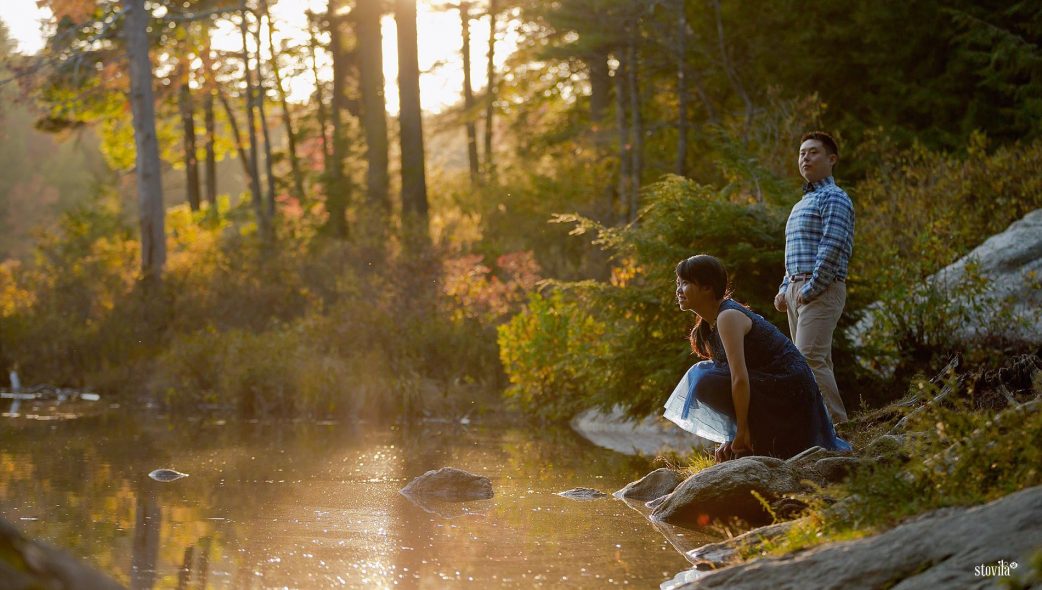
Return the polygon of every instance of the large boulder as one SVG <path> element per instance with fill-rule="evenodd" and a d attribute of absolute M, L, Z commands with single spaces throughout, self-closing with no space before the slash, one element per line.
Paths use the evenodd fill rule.
<path fill-rule="evenodd" d="M 740 518 L 752 524 L 765 524 L 771 520 L 769 512 L 762 504 L 761 499 L 769 503 L 776 501 L 784 495 L 801 491 L 802 487 L 798 472 L 781 460 L 768 457 L 746 457 L 715 465 L 699 472 L 684 481 L 653 510 L 651 518 L 683 526 L 698 527 L 718 519 Z"/>
<path fill-rule="evenodd" d="M 17 590 L 41 588 L 52 589 L 119 590 L 123 588 L 119 584 L 81 563 L 66 553 L 24 537 L 15 527 L 0 519 L 0 588 Z"/>
<path fill-rule="evenodd" d="M 678 472 L 665 468 L 659 468 L 649 473 L 639 480 L 630 483 L 614 493 L 615 497 L 647 502 L 662 497 L 672 492 L 684 479 Z"/>
<path fill-rule="evenodd" d="M 942 509 L 904 524 L 877 536 L 829 545 L 782 557 L 759 559 L 706 574 L 676 588 L 704 590 L 718 588 L 732 590 L 842 588 L 850 590 L 886 588 L 909 590 L 944 588 L 996 588 L 999 576 L 1018 573 L 1013 562 L 1026 567 L 1030 557 L 1042 544 L 1042 485 L 1010 495 L 980 507 Z"/>
<path fill-rule="evenodd" d="M 995 301 L 1010 300 L 1014 302 L 1011 309 L 1012 321 L 1003 321 L 1000 327 L 996 325 L 993 306 L 984 306 L 976 312 L 979 316 L 952 327 L 951 339 L 972 340 L 984 335 L 1001 336 L 1014 341 L 1042 344 L 1042 315 L 1038 311 L 1042 306 L 1042 290 L 1037 288 L 1042 272 L 1042 209 L 1037 209 L 1012 224 L 1003 232 L 991 237 L 965 256 L 927 279 L 931 286 L 950 291 L 954 298 L 960 297 L 958 286 L 966 277 L 970 266 L 976 266 L 988 281 L 986 298 Z M 849 330 L 848 335 L 856 347 L 877 322 L 876 316 L 882 309 L 882 304 L 878 302 L 869 306 L 863 318 Z"/>
<path fill-rule="evenodd" d="M 491 482 L 488 478 L 450 467 L 444 467 L 437 470 L 431 470 L 413 480 L 399 492 L 407 496 L 430 498 L 453 502 L 457 502 L 492 498 L 494 494 Z"/>
<path fill-rule="evenodd" d="M 655 455 L 663 451 L 687 453 L 694 448 L 706 448 L 715 444 L 681 429 L 658 414 L 648 416 L 640 420 L 629 418 L 621 408 L 616 407 L 610 413 L 595 409 L 589 409 L 578 414 L 571 420 L 570 425 L 576 432 L 595 445 L 629 455 Z"/>

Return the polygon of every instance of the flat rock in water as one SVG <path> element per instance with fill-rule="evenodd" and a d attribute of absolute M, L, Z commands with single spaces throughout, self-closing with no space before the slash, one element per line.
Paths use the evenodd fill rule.
<path fill-rule="evenodd" d="M 744 457 L 712 466 L 693 475 L 683 482 L 654 509 L 651 518 L 678 525 L 696 528 L 718 519 L 740 518 L 752 524 L 765 524 L 770 521 L 769 512 L 765 509 L 757 495 L 767 502 L 773 502 L 785 494 L 794 493 L 802 490 L 799 475 L 793 468 L 776 459 L 764 457 Z"/>
<path fill-rule="evenodd" d="M 692 448 L 708 448 L 708 441 L 681 429 L 661 416 L 660 412 L 639 420 L 631 419 L 621 407 L 617 406 L 607 413 L 598 409 L 590 409 L 577 414 L 570 422 L 572 429 L 595 445 L 629 455 L 644 455 L 653 456 L 663 451 L 672 451 L 680 453 L 690 452 Z"/>
<path fill-rule="evenodd" d="M 188 474 L 170 469 L 156 469 L 147 475 L 152 479 L 161 482 L 169 482 L 186 477 L 188 477 Z"/>
<path fill-rule="evenodd" d="M 607 494 L 598 490 L 590 488 L 580 487 L 557 493 L 556 495 L 567 498 L 578 500 L 588 500 L 602 498 L 607 496 Z"/>
<path fill-rule="evenodd" d="M 400 493 L 409 496 L 425 496 L 453 502 L 488 499 L 494 496 L 491 482 L 488 478 L 450 467 L 444 467 L 437 470 L 431 470 L 411 481 Z"/>
<path fill-rule="evenodd" d="M 639 480 L 632 482 L 614 493 L 615 497 L 644 501 L 654 500 L 670 493 L 683 481 L 683 477 L 675 471 L 665 468 L 659 468 L 649 473 Z"/>
<path fill-rule="evenodd" d="M 1030 558 L 1042 543 L 1042 486 L 1036 486 L 978 507 L 942 509 L 918 518 L 876 536 L 823 546 L 792 555 L 754 560 L 710 573 L 675 587 L 693 590 L 723 589 L 742 590 L 805 588 L 816 585 L 853 590 L 887 588 L 906 590 L 930 590 L 938 588 L 996 588 L 1000 580 L 1027 570 Z"/>

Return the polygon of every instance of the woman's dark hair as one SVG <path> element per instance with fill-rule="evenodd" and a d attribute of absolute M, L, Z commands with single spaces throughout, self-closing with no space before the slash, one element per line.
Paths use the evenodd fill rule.
<path fill-rule="evenodd" d="M 704 254 L 700 254 L 687 258 L 676 265 L 676 274 L 678 278 L 703 287 L 708 286 L 712 288 L 714 296 L 721 299 L 730 296 L 728 274 L 722 263 L 715 257 Z M 697 322 L 689 335 L 692 351 L 703 358 L 709 358 L 711 354 L 709 344 L 710 340 L 711 328 L 705 320 L 699 316 Z"/>

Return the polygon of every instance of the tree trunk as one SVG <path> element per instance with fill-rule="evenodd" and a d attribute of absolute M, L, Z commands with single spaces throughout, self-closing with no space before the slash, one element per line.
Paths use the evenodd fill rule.
<path fill-rule="evenodd" d="M 330 50 L 333 60 L 333 83 L 331 105 L 332 143 L 332 153 L 326 169 L 327 193 L 326 207 L 330 215 L 326 223 L 327 231 L 337 238 L 344 239 L 348 238 L 348 229 L 346 217 L 347 199 L 347 180 L 343 172 L 343 166 L 346 155 L 346 149 L 342 117 L 347 108 L 346 103 L 346 55 L 341 28 L 343 23 L 338 11 L 342 0 L 330 0 L 328 7 L 328 16 L 331 35 L 330 40 Z"/>
<path fill-rule="evenodd" d="M 469 2 L 463 0 L 459 5 L 459 10 L 461 22 L 462 42 L 464 116 L 467 140 L 469 169 L 471 184 L 476 186 L 479 181 L 479 168 L 476 124 L 474 118 L 475 105 L 471 77 L 470 34 L 469 23 L 470 25 Z"/>
<path fill-rule="evenodd" d="M 613 76 L 616 100 L 616 126 L 619 138 L 619 171 L 617 196 L 618 202 L 613 205 L 613 212 L 622 209 L 622 219 L 629 221 L 629 208 L 631 185 L 631 166 L 632 162 L 630 152 L 632 148 L 632 142 L 630 136 L 631 129 L 627 123 L 627 105 L 628 99 L 626 77 L 627 63 L 621 54 L 617 56 L 618 64 Z"/>
<path fill-rule="evenodd" d="M 497 0 L 489 0 L 488 14 L 489 18 L 489 36 L 487 56 L 487 81 L 485 102 L 484 141 L 484 150 L 485 172 L 491 177 L 495 177 L 495 172 L 492 143 L 493 139 L 493 126 L 494 104 L 496 94 L 495 89 L 495 67 L 494 63 L 497 20 Z"/>
<path fill-rule="evenodd" d="M 141 238 L 141 267 L 143 276 L 147 279 L 161 279 L 166 256 L 165 234 L 160 162 L 155 125 L 155 112 L 152 82 L 153 73 L 149 55 L 149 45 L 147 30 L 149 15 L 145 12 L 144 0 L 123 0 L 125 15 L 125 32 L 129 65 L 130 93 L 136 152 L 136 172 Z"/>
<path fill-rule="evenodd" d="M 215 211 L 217 188 L 215 143 L 216 139 L 216 127 L 214 103 L 215 87 L 213 72 L 210 37 L 210 32 L 208 28 L 204 30 L 205 36 L 204 45 L 201 57 L 203 68 L 204 82 L 203 86 L 204 90 L 205 160 L 205 199 Z"/>
<path fill-rule="evenodd" d="M 367 178 L 366 198 L 369 217 L 366 230 L 380 243 L 385 240 L 390 217 L 388 134 L 384 88 L 380 0 L 357 0 L 355 12 L 355 25 L 358 49 L 362 120 L 366 140 Z"/>
<path fill-rule="evenodd" d="M 677 0 L 678 9 L 677 42 L 677 80 L 678 114 L 677 127 L 678 137 L 676 161 L 674 170 L 677 175 L 685 176 L 688 146 L 688 114 L 687 67 L 687 20 L 684 0 Z"/>
<path fill-rule="evenodd" d="M 315 85 L 315 99 L 317 103 L 317 113 L 323 160 L 323 170 L 328 169 L 328 162 L 331 157 L 331 151 L 327 135 L 327 120 L 322 82 L 319 76 L 316 57 L 318 44 L 318 40 L 315 31 L 317 15 L 308 11 L 308 29 L 310 41 L 308 45 L 311 69 Z"/>
<path fill-rule="evenodd" d="M 419 80 L 416 16 L 416 0 L 395 0 L 395 14 L 398 36 L 401 160 L 403 225 L 407 244 L 414 248 L 421 248 L 430 242 L 428 222 L 428 205 L 425 180 L 425 167 Z"/>
<path fill-rule="evenodd" d="M 255 29 L 253 31 L 254 40 L 256 45 L 256 54 L 255 58 L 257 82 L 255 95 L 264 143 L 266 187 L 265 202 L 268 218 L 274 220 L 275 204 L 275 177 L 273 171 L 273 160 L 271 142 L 265 107 L 266 99 L 266 88 L 261 53 L 261 30 L 262 24 L 261 19 L 258 15 Z"/>
<path fill-rule="evenodd" d="M 205 142 L 205 165 L 204 169 L 205 179 L 205 200 L 212 207 L 216 207 L 217 182 L 216 169 L 215 137 L 216 129 L 214 101 L 214 95 L 212 90 L 207 90 L 204 100 Z"/>
<path fill-rule="evenodd" d="M 712 125 L 719 125 L 720 120 L 715 107 L 706 90 L 700 76 L 697 72 L 689 70 L 688 73 L 694 85 L 695 90 L 705 108 L 708 122 Z"/>
<path fill-rule="evenodd" d="M 242 47 L 242 55 L 246 88 L 245 103 L 246 107 L 249 144 L 249 171 L 251 190 L 251 199 L 262 238 L 266 240 L 269 236 L 269 226 L 260 186 L 254 106 L 254 97 L 255 93 L 251 71 L 251 66 L 248 49 L 248 33 L 247 12 L 245 0 L 240 0 L 240 28 Z"/>
<path fill-rule="evenodd" d="M 190 70 L 188 56 L 186 47 L 182 47 L 179 68 L 180 86 L 178 96 L 179 110 L 182 124 L 184 156 L 184 162 L 186 173 L 186 192 L 191 211 L 198 211 L 200 207 L 200 186 L 199 169 L 196 152 L 196 136 L 194 122 L 194 107 L 189 84 L 190 78 Z"/>
<path fill-rule="evenodd" d="M 220 86 L 215 86 L 215 92 L 223 107 L 230 126 L 237 151 L 239 159 L 243 167 L 244 177 L 248 180 L 252 182 L 252 173 L 250 163 L 250 159 L 244 147 L 238 123 L 227 97 Z"/>
<path fill-rule="evenodd" d="M 262 11 L 268 22 L 268 40 L 271 53 L 271 66 L 276 90 L 281 106 L 283 124 L 286 130 L 288 147 L 288 154 L 296 197 L 302 202 L 306 201 L 303 175 L 297 153 L 296 143 L 297 139 L 289 106 L 287 93 L 283 84 L 278 58 L 279 56 L 273 41 L 274 25 L 271 18 L 267 0 L 261 0 Z"/>
<path fill-rule="evenodd" d="M 600 124 L 604 118 L 610 103 L 611 76 L 606 56 L 599 52 L 587 58 L 586 63 L 589 71 L 591 91 L 590 98 L 590 120 L 596 126 Z"/>
<path fill-rule="evenodd" d="M 629 55 L 628 82 L 628 89 L 631 106 L 631 122 L 633 143 L 631 153 L 632 160 L 630 189 L 629 194 L 629 221 L 636 221 L 639 204 L 639 193 L 641 185 L 643 166 L 644 134 L 641 105 L 640 87 L 638 81 L 638 65 L 637 38 L 636 25 L 631 30 L 629 43 L 627 51 Z"/>
<path fill-rule="evenodd" d="M 739 77 L 726 48 L 724 27 L 719 0 L 712 0 L 718 39 L 718 48 L 720 53 L 722 66 L 729 81 L 736 92 L 742 100 L 745 106 L 746 119 L 743 131 L 743 141 L 748 141 L 748 135 L 753 118 L 754 106 Z"/>

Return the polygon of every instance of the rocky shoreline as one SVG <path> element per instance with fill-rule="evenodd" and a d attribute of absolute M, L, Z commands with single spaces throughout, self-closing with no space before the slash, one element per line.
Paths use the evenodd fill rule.
<path fill-rule="evenodd" d="M 670 469 L 659 469 L 615 492 L 616 497 L 645 505 L 649 519 L 695 530 L 717 523 L 742 522 L 754 528 L 729 539 L 682 552 L 694 566 L 662 584 L 662 589 L 731 588 L 981 588 L 995 587 L 998 578 L 1015 579 L 1019 566 L 1023 575 L 1039 577 L 1042 571 L 1030 571 L 1032 562 L 1042 560 L 1042 486 L 1035 485 L 981 505 L 941 508 L 912 516 L 888 530 L 863 532 L 863 538 L 840 541 L 772 556 L 772 546 L 810 518 L 830 520 L 856 520 L 859 497 L 829 497 L 855 471 L 881 464 L 906 465 L 921 447 L 917 442 L 930 437 L 944 438 L 943 425 L 937 424 L 938 433 L 914 429 L 915 419 L 938 406 L 949 404 L 958 387 L 972 382 L 973 398 L 993 410 L 998 390 L 1006 405 L 967 439 L 946 441 L 942 450 L 922 460 L 927 469 L 949 474 L 971 444 L 991 444 L 988 433 L 1015 431 L 1042 411 L 1037 385 L 1042 375 L 1042 361 L 1037 354 L 1014 359 L 1001 371 L 955 374 L 956 361 L 934 380 L 952 382 L 933 397 L 903 401 L 861 416 L 849 429 L 873 433 L 872 438 L 862 439 L 853 453 L 838 453 L 815 447 L 785 461 L 770 457 L 747 457 L 707 467 L 685 478 Z M 808 511 L 808 502 L 814 502 L 817 512 Z M 1025 445 L 1038 445 L 1038 441 L 1024 440 Z M 898 470 L 897 477 L 914 477 Z"/>

